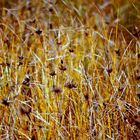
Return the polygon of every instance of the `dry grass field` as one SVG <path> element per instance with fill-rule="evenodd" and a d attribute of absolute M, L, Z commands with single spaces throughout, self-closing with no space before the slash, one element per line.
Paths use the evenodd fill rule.
<path fill-rule="evenodd" d="M 140 0 L 45 0 L 0 0 L 0 140 L 140 140 Z"/>

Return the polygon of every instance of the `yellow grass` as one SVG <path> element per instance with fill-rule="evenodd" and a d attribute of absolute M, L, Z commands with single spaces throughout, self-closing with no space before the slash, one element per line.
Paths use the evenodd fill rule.
<path fill-rule="evenodd" d="M 132 139 L 136 140 L 140 139 L 140 105 L 139 101 L 140 97 L 140 42 L 139 26 L 140 20 L 140 2 L 136 0 L 135 1 L 127 0 L 114 2 L 114 0 L 107 1 L 85 0 L 75 0 L 71 1 L 67 0 L 50 1 L 45 0 L 17 1 L 10 1 L 2 0 L 0 8 L 0 139 L 15 140 L 89 140 L 127 140 Z"/>

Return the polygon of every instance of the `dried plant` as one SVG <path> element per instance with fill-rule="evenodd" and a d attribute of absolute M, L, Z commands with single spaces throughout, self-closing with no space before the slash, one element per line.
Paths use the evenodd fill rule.
<path fill-rule="evenodd" d="M 111 0 L 75 0 L 71 1 L 67 0 L 10 0 L 1 0 L 0 3 L 0 139 L 15 140 L 72 140 L 106 140 L 110 139 L 115 140 L 140 140 L 140 59 L 140 25 L 139 20 L 140 10 L 140 0 L 122 0 L 117 1 Z"/>

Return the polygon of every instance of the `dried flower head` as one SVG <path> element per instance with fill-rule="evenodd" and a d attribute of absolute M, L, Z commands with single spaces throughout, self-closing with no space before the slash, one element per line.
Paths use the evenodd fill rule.
<path fill-rule="evenodd" d="M 61 93 L 62 91 L 63 90 L 59 87 L 55 85 L 53 85 L 51 91 L 57 94 Z"/>
<path fill-rule="evenodd" d="M 65 63 L 64 62 L 61 58 L 61 64 Z"/>
<path fill-rule="evenodd" d="M 89 99 L 89 94 L 87 92 L 85 95 L 84 93 L 85 100 L 88 101 Z"/>
<path fill-rule="evenodd" d="M 88 31 L 85 31 L 85 36 L 88 36 L 89 35 Z"/>
<path fill-rule="evenodd" d="M 120 56 L 120 49 L 116 49 L 115 51 L 118 56 Z"/>
<path fill-rule="evenodd" d="M 26 75 L 23 81 L 22 82 L 23 85 L 29 86 L 30 82 L 30 78 Z"/>
<path fill-rule="evenodd" d="M 71 53 L 75 52 L 74 51 L 74 49 L 70 48 L 69 51 Z"/>
<path fill-rule="evenodd" d="M 50 7 L 49 9 L 49 13 L 50 11 L 52 14 L 53 10 L 53 7 Z"/>
<path fill-rule="evenodd" d="M 70 89 L 76 88 L 77 87 L 75 83 L 72 82 L 72 80 L 68 82 L 66 82 L 64 86 Z"/>
<path fill-rule="evenodd" d="M 54 70 L 53 70 L 49 73 L 51 76 L 55 76 L 56 74 Z"/>
<path fill-rule="evenodd" d="M 18 57 L 20 59 L 18 60 L 23 60 L 24 57 L 22 55 Z"/>
<path fill-rule="evenodd" d="M 67 69 L 67 67 L 61 64 L 59 68 L 61 71 L 66 71 Z"/>
<path fill-rule="evenodd" d="M 22 56 L 17 57 L 19 58 L 19 66 L 23 64 L 23 58 L 25 57 Z"/>
<path fill-rule="evenodd" d="M 109 75 L 112 71 L 112 66 L 110 65 L 108 65 L 106 69 Z"/>
<path fill-rule="evenodd" d="M 2 100 L 2 104 L 6 105 L 4 106 L 9 106 L 10 102 L 9 102 L 8 98 L 4 97 Z"/>
<path fill-rule="evenodd" d="M 6 62 L 6 66 L 10 67 L 10 63 Z"/>
<path fill-rule="evenodd" d="M 37 27 L 35 32 L 39 35 L 42 33 L 42 30 L 38 28 Z"/>
<path fill-rule="evenodd" d="M 138 52 L 137 57 L 140 58 L 140 53 L 139 54 Z"/>

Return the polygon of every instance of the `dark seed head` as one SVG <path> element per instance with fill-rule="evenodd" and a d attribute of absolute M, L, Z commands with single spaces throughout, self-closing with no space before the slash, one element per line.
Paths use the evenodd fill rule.
<path fill-rule="evenodd" d="M 73 49 L 69 49 L 69 52 L 72 53 L 75 51 Z"/>
<path fill-rule="evenodd" d="M 9 106 L 9 102 L 7 98 L 5 96 L 2 100 L 2 104 L 6 105 L 4 106 Z"/>
<path fill-rule="evenodd" d="M 138 58 L 140 58 L 140 52 L 138 55 Z"/>
<path fill-rule="evenodd" d="M 107 67 L 107 69 L 106 69 L 109 75 L 112 71 L 112 67 L 110 63 Z"/>
<path fill-rule="evenodd" d="M 49 74 L 52 76 L 55 76 L 56 75 L 55 71 L 51 71 Z"/>
<path fill-rule="evenodd" d="M 6 62 L 6 64 L 9 68 L 10 67 L 10 63 Z"/>
<path fill-rule="evenodd" d="M 28 86 L 29 86 L 30 82 L 30 78 L 27 76 L 26 76 L 23 81 L 22 84 Z"/>
<path fill-rule="evenodd" d="M 35 32 L 36 32 L 39 36 L 42 32 L 43 31 L 37 28 Z"/>
<path fill-rule="evenodd" d="M 65 84 L 65 88 L 66 87 L 70 89 L 76 88 L 76 84 L 72 83 L 72 81 L 68 82 Z"/>
<path fill-rule="evenodd" d="M 53 85 L 52 89 L 52 93 L 53 92 L 57 94 L 61 93 L 62 91 L 63 90 L 59 87 L 55 85 Z"/>
<path fill-rule="evenodd" d="M 23 60 L 24 57 L 23 56 L 19 56 L 19 60 Z"/>
<path fill-rule="evenodd" d="M 23 65 L 23 62 L 19 61 L 19 62 L 18 66 Z"/>
<path fill-rule="evenodd" d="M 62 59 L 61 60 L 61 64 L 63 64 L 64 63 Z"/>
<path fill-rule="evenodd" d="M 59 68 L 61 71 L 66 71 L 67 70 L 66 66 L 65 66 L 61 64 Z"/>
<path fill-rule="evenodd" d="M 51 6 L 49 9 L 49 12 L 53 12 L 53 8 Z"/>
<path fill-rule="evenodd" d="M 103 106 L 106 107 L 106 103 L 104 102 L 103 101 Z"/>
<path fill-rule="evenodd" d="M 85 35 L 86 36 L 88 36 L 88 32 L 86 30 Z"/>
<path fill-rule="evenodd" d="M 120 56 L 120 49 L 117 49 L 115 50 L 116 54 Z"/>
<path fill-rule="evenodd" d="M 106 70 L 108 71 L 106 72 L 111 73 L 112 72 L 112 68 Z"/>
<path fill-rule="evenodd" d="M 19 56 L 19 66 L 23 64 L 23 59 L 24 57 L 23 56 Z"/>

